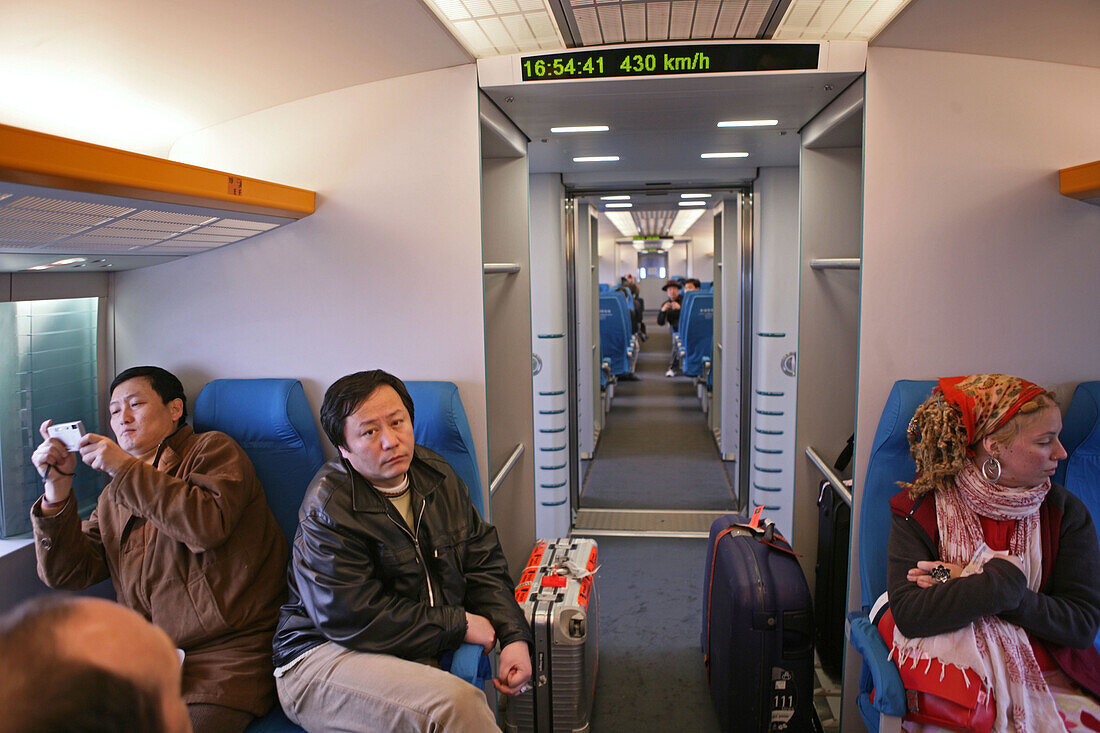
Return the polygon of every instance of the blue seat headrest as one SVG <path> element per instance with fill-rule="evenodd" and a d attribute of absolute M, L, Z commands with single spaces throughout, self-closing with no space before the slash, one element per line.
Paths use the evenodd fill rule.
<path fill-rule="evenodd" d="M 931 393 L 936 381 L 899 380 L 894 385 L 884 406 L 873 441 L 865 480 L 863 484 L 859 522 L 859 558 L 861 582 L 861 598 L 864 605 L 872 604 L 886 588 L 886 557 L 891 522 L 889 500 L 901 490 L 897 481 L 912 481 L 915 475 L 916 465 L 910 456 L 907 434 L 908 425 L 917 408 Z"/>
<path fill-rule="evenodd" d="M 249 457 L 265 490 L 269 506 L 290 541 L 298 524 L 298 511 L 306 489 L 324 460 L 320 437 L 301 383 L 294 379 L 220 379 L 209 382 L 196 398 L 194 412 L 194 429 L 198 432 L 216 430 L 226 433 L 238 443 Z"/>
<path fill-rule="evenodd" d="M 424 446 L 441 455 L 450 465 L 469 490 L 472 503 L 486 521 L 492 521 L 483 499 L 481 482 L 471 430 L 456 385 L 448 381 L 405 381 L 406 386 L 414 405 L 414 434 L 416 443 Z"/>
<path fill-rule="evenodd" d="M 1060 463 L 1054 479 L 1085 503 L 1091 515 L 1100 538 L 1100 381 L 1083 382 L 1076 388 L 1063 422 L 1063 429 L 1060 439 L 1069 457 Z"/>

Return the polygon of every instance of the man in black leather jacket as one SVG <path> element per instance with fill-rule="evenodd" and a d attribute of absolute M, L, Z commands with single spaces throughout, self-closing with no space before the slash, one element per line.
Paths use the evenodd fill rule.
<path fill-rule="evenodd" d="M 479 517 L 461 480 L 440 456 L 413 443 L 413 404 L 401 380 L 380 370 L 347 375 L 328 388 L 321 411 L 322 427 L 342 456 L 324 465 L 313 479 L 303 502 L 289 570 L 289 600 L 282 608 L 273 646 L 279 699 L 288 718 L 311 731 L 334 730 L 497 730 L 494 716 L 480 690 L 438 668 L 437 659 L 467 641 L 491 650 L 498 640 L 501 646 L 496 688 L 504 694 L 520 694 L 531 675 L 531 631 L 518 604 L 495 529 Z"/>

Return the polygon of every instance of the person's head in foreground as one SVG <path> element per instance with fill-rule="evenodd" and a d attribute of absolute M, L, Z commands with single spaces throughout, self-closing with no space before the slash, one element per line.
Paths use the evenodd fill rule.
<path fill-rule="evenodd" d="M 181 695 L 180 657 L 166 634 L 133 611 L 103 599 L 53 594 L 27 601 L 0 618 L 0 658 L 10 660 L 0 680 L 0 728 L 7 733 L 44 733 L 48 731 L 83 731 L 141 733 L 190 733 L 191 723 Z"/>

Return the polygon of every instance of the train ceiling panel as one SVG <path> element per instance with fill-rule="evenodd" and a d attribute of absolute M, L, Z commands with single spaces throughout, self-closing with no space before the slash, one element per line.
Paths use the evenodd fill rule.
<path fill-rule="evenodd" d="M 629 43 L 670 40 L 752 39 L 765 37 L 769 21 L 788 4 L 782 0 L 562 0 L 561 9 L 577 46 L 589 46 L 623 42 Z"/>
<path fill-rule="evenodd" d="M 907 4 L 910 0 L 425 0 L 427 4 L 476 59 L 512 54 L 623 43 L 640 43 L 666 41 L 752 39 L 869 41 Z"/>
<path fill-rule="evenodd" d="M 184 256 L 239 242 L 301 219 L 314 211 L 315 193 L 306 190 L 6 126 L 0 125 L 0 254 L 27 254 L 25 261 L 4 258 L 2 269 L 39 269 L 86 266 L 84 255 L 126 255 L 127 267 L 139 266 L 135 255 L 154 255 L 146 264 L 154 264 L 166 255 Z M 99 259 L 100 266 L 111 266 L 111 261 Z"/>

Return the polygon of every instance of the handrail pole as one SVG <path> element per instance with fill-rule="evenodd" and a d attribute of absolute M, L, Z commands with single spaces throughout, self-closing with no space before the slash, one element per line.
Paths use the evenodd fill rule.
<path fill-rule="evenodd" d="M 513 451 L 500 470 L 492 480 L 490 484 L 490 496 L 494 495 L 503 481 L 507 476 L 525 450 L 525 445 L 522 443 L 518 443 Z"/>
<path fill-rule="evenodd" d="M 483 270 L 484 274 L 512 274 L 519 273 L 521 269 L 521 265 L 517 263 L 483 263 Z"/>
<path fill-rule="evenodd" d="M 838 269 L 857 270 L 861 269 L 861 258 L 819 258 L 810 261 L 810 267 L 815 270 Z"/>
<path fill-rule="evenodd" d="M 808 456 L 841 498 L 841 500 L 851 508 L 852 504 L 852 495 L 850 490 L 844 485 L 843 481 L 827 464 L 811 446 L 807 446 L 804 453 Z"/>

